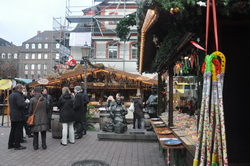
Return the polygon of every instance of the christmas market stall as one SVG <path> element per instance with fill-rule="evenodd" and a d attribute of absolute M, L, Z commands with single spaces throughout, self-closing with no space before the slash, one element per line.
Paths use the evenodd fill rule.
<path fill-rule="evenodd" d="M 154 126 L 155 131 L 159 139 L 159 147 L 166 160 L 167 165 L 249 165 L 250 161 L 248 155 L 249 146 L 246 133 L 249 129 L 248 120 L 249 114 L 247 102 L 243 102 L 248 98 L 249 88 L 244 88 L 245 80 L 240 78 L 245 78 L 247 74 L 241 71 L 247 71 L 249 56 L 247 56 L 248 48 L 247 44 L 249 40 L 250 31 L 246 29 L 250 28 L 250 6 L 249 2 L 244 0 L 240 1 L 230 0 L 222 1 L 208 0 L 207 2 L 185 1 L 169 1 L 151 0 L 153 1 L 140 2 L 137 13 L 138 27 L 138 40 L 140 41 L 138 55 L 139 72 L 158 73 L 158 118 L 151 120 L 151 124 L 158 123 L 164 123 L 167 127 L 167 131 L 160 130 Z"/>
<path fill-rule="evenodd" d="M 151 91 L 151 87 L 153 84 L 157 84 L 157 81 L 141 75 L 137 74 L 133 74 L 118 70 L 110 67 L 106 67 L 101 64 L 94 64 L 89 63 L 87 67 L 87 77 L 86 81 L 87 93 L 90 99 L 90 103 L 88 104 L 95 106 L 96 110 L 101 107 L 104 107 L 108 96 L 110 95 L 114 96 L 118 93 L 121 93 L 122 96 L 124 96 L 124 102 L 125 106 L 129 107 L 132 101 L 132 97 L 139 93 L 146 99 L 150 95 Z M 72 69 L 64 69 L 49 75 L 45 78 L 37 81 L 32 82 L 28 84 L 29 88 L 40 87 L 48 89 L 48 93 L 51 94 L 54 100 L 54 106 L 56 106 L 59 98 L 61 94 L 62 87 L 67 86 L 73 91 L 74 87 L 78 85 L 84 87 L 84 67 L 82 64 L 78 64 Z"/>

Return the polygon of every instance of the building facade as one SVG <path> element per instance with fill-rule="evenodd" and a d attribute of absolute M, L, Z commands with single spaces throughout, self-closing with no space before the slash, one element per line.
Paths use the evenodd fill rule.
<path fill-rule="evenodd" d="M 45 77 L 47 74 L 51 74 L 55 69 L 55 65 L 56 67 L 58 63 L 63 63 L 64 59 L 68 57 L 70 52 L 68 48 L 63 45 L 57 40 L 59 35 L 57 32 L 53 31 L 46 31 L 42 32 L 38 31 L 37 35 L 26 41 L 22 43 L 22 45 L 19 52 L 19 77 L 29 79 L 38 80 Z"/>
<path fill-rule="evenodd" d="M 4 43 L 0 42 L 1 43 L 0 50 L 0 78 L 14 78 L 18 76 L 18 71 L 17 73 L 19 66 L 19 51 L 20 47 L 12 44 Z"/>
<path fill-rule="evenodd" d="M 134 0 L 118 1 L 113 1 L 103 1 L 96 5 L 82 10 L 82 15 L 73 16 L 69 15 L 66 18 L 69 23 L 78 23 L 74 30 L 70 31 L 70 40 L 74 40 L 71 45 L 71 53 L 77 61 L 80 61 L 82 56 L 80 47 L 82 46 L 89 41 L 88 37 L 90 37 L 90 45 L 92 49 L 90 60 L 93 63 L 103 63 L 105 66 L 131 73 L 135 74 L 139 74 L 137 67 L 137 30 L 136 26 L 130 27 L 130 34 L 126 41 L 120 41 L 116 34 L 116 27 L 118 22 L 122 19 L 128 15 L 136 12 L 137 6 Z M 82 41 L 82 45 L 80 43 L 76 43 L 82 34 L 83 38 L 81 39 L 87 41 Z M 72 38 L 73 34 L 77 37 Z"/>

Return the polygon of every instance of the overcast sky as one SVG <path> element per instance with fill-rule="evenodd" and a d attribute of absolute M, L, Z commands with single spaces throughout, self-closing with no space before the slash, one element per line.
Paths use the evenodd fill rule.
<path fill-rule="evenodd" d="M 0 37 L 20 47 L 23 42 L 33 37 L 37 34 L 37 31 L 53 30 L 53 17 L 56 18 L 62 17 L 61 22 L 62 26 L 64 24 L 64 20 L 66 11 L 66 5 L 71 7 L 70 9 L 74 10 L 75 14 L 76 15 L 81 13 L 76 13 L 77 10 L 81 11 L 82 8 L 88 7 L 93 4 L 92 0 L 0 0 L 0 12 L 1 10 L 0 19 Z M 72 9 L 76 5 L 80 7 Z M 66 2 L 70 2 L 70 4 L 66 4 Z"/>

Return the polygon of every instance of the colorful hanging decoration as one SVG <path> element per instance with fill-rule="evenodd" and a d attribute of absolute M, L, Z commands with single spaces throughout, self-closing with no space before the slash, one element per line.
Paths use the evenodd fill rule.
<path fill-rule="evenodd" d="M 202 102 L 200 110 L 200 115 L 198 131 L 198 142 L 196 146 L 195 156 L 193 166 L 204 165 L 211 165 L 216 166 L 217 164 L 227 166 L 228 164 L 227 148 L 226 143 L 225 122 L 224 118 L 223 97 L 222 93 L 223 89 L 223 82 L 225 70 L 225 57 L 223 53 L 217 51 L 208 56 L 207 54 L 205 61 L 202 66 L 203 76 L 203 83 Z M 212 82 L 212 88 L 210 87 Z"/>

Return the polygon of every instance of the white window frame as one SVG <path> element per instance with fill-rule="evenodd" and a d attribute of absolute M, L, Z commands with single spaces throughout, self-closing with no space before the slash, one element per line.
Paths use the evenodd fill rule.
<path fill-rule="evenodd" d="M 29 59 L 29 54 L 27 52 L 25 55 L 25 59 Z"/>
<path fill-rule="evenodd" d="M 16 53 L 14 53 L 14 59 L 18 59 L 18 54 Z"/>
<path fill-rule="evenodd" d="M 34 52 L 32 55 L 32 59 L 36 59 L 35 56 Z"/>
<path fill-rule="evenodd" d="M 136 43 L 132 43 L 131 46 L 131 59 L 137 59 L 137 50 L 138 52 L 137 48 L 137 44 Z M 135 55 L 133 57 L 133 52 Z M 134 52 L 135 52 L 136 53 L 134 53 Z"/>
<path fill-rule="evenodd" d="M 48 44 L 46 42 L 44 45 L 44 49 L 48 49 Z"/>
<path fill-rule="evenodd" d="M 25 44 L 25 48 L 28 49 L 29 49 L 29 44 L 27 44 L 29 43 Z"/>
<path fill-rule="evenodd" d="M 58 42 L 56 45 L 57 50 L 58 49 L 60 48 L 60 44 Z"/>
<path fill-rule="evenodd" d="M 24 69 L 27 70 L 29 69 L 29 65 L 28 64 L 24 64 Z"/>
<path fill-rule="evenodd" d="M 118 43 L 109 43 L 108 46 L 108 58 L 111 59 L 117 59 L 118 57 Z M 115 54 L 112 52 L 116 51 L 116 55 L 112 55 Z"/>
<path fill-rule="evenodd" d="M 5 55 L 7 54 L 3 53 L 2 54 L 2 59 L 5 59 Z"/>
<path fill-rule="evenodd" d="M 10 59 L 11 59 L 11 55 L 13 54 L 9 53 L 8 54 L 7 58 Z"/>
<path fill-rule="evenodd" d="M 42 49 L 42 44 L 40 42 L 38 45 L 38 49 Z"/>
<path fill-rule="evenodd" d="M 60 54 L 58 53 L 56 53 L 56 55 L 55 59 L 60 59 Z"/>
<path fill-rule="evenodd" d="M 39 53 L 37 59 L 41 59 L 42 55 L 42 54 Z"/>
<path fill-rule="evenodd" d="M 32 47 L 32 49 L 35 49 L 35 44 L 33 42 Z"/>
<path fill-rule="evenodd" d="M 31 70 L 34 70 L 35 68 L 35 64 L 31 64 Z"/>
<path fill-rule="evenodd" d="M 37 64 L 37 69 L 40 70 L 41 70 L 41 64 Z"/>

